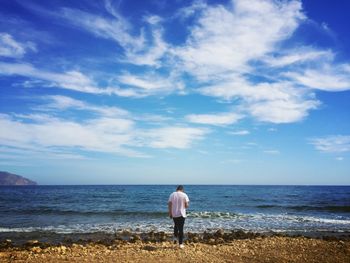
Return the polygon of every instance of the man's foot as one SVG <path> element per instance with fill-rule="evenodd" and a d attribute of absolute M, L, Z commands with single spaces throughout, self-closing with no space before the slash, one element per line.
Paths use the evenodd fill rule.
<path fill-rule="evenodd" d="M 173 237 L 173 243 L 176 244 L 177 244 L 178 240 L 177 237 Z"/>
<path fill-rule="evenodd" d="M 184 245 L 182 244 L 180 244 L 179 247 L 180 249 L 184 249 Z"/>

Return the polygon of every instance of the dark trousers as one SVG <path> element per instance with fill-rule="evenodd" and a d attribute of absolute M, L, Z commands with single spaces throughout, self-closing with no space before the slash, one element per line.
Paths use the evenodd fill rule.
<path fill-rule="evenodd" d="M 179 217 L 173 218 L 174 224 L 174 236 L 178 238 L 179 242 L 179 244 L 182 244 L 183 242 L 183 238 L 184 234 L 183 230 L 185 221 L 185 218 L 181 216 L 182 217 Z"/>

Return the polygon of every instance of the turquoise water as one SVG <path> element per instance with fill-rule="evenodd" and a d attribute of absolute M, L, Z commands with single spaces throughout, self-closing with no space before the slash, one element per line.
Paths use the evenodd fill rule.
<path fill-rule="evenodd" d="M 56 233 L 87 233 L 102 232 L 113 233 L 122 229 L 128 229 L 138 232 L 153 230 L 171 232 L 172 222 L 167 216 L 167 202 L 169 194 L 174 190 L 176 186 L 155 185 L 139 186 L 109 185 L 107 186 L 36 186 L 14 187 L 0 187 L 0 232 L 35 232 L 42 231 Z M 186 230 L 196 232 L 212 230 L 220 228 L 228 230 L 241 230 L 259 232 L 332 232 L 345 233 L 350 232 L 350 186 L 217 186 L 189 185 L 184 188 L 190 199 L 190 206 L 186 223 Z"/>

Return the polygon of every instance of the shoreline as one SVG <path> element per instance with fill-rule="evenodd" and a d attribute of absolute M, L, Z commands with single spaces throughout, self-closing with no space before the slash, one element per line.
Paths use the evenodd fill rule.
<path fill-rule="evenodd" d="M 33 240 L 24 246 L 18 247 L 11 246 L 0 248 L 0 262 L 97 262 L 199 262 L 236 262 L 240 263 L 269 262 L 330 262 L 345 263 L 349 262 L 350 256 L 350 240 L 327 240 L 314 238 L 278 236 L 262 236 L 250 237 L 228 241 L 223 240 L 219 240 L 219 236 L 214 242 L 210 239 L 197 242 L 189 240 L 185 241 L 185 249 L 180 249 L 175 243 L 168 241 L 152 241 L 134 240 L 130 241 L 115 239 L 109 243 L 97 242 L 88 242 L 85 244 L 80 244 L 72 243 L 69 245 L 60 244 L 56 245 L 49 245 Z"/>
<path fill-rule="evenodd" d="M 157 231 L 138 232 L 128 229 L 120 230 L 113 233 L 100 232 L 88 233 L 68 233 L 64 234 L 51 232 L 4 232 L 0 233 L 0 251 L 9 248 L 21 248 L 25 249 L 34 246 L 38 246 L 42 248 L 61 245 L 70 246 L 74 244 L 84 245 L 91 244 L 99 244 L 108 246 L 116 242 L 129 243 L 142 242 L 157 243 L 171 241 L 173 236 L 171 232 Z M 200 243 L 214 245 L 226 243 L 238 240 L 279 237 L 292 238 L 300 238 L 331 241 L 350 241 L 350 232 L 331 232 L 333 231 L 324 232 L 255 232 L 239 230 L 233 230 L 229 231 L 222 229 L 199 232 L 185 232 L 184 242 L 189 243 Z"/>

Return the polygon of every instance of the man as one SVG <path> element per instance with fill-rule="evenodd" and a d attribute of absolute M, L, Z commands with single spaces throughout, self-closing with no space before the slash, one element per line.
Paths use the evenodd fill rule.
<path fill-rule="evenodd" d="M 179 246 L 180 248 L 184 248 L 183 241 L 183 234 L 184 236 L 183 229 L 184 225 L 186 216 L 186 210 L 189 206 L 189 200 L 188 196 L 184 192 L 184 187 L 181 185 L 179 185 L 176 190 L 176 192 L 173 192 L 170 196 L 168 201 L 168 205 L 169 217 L 173 219 L 174 223 L 174 238 L 178 238 Z"/>

